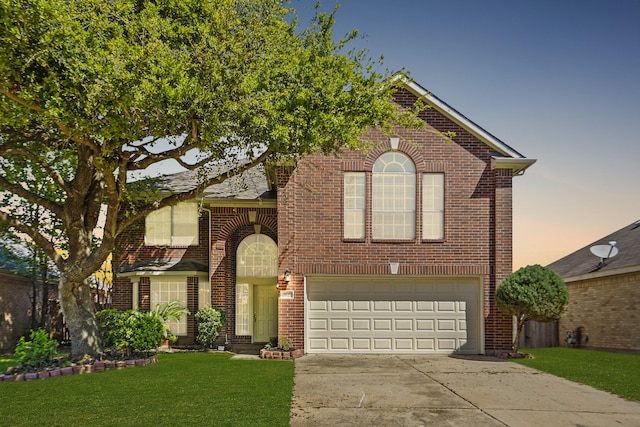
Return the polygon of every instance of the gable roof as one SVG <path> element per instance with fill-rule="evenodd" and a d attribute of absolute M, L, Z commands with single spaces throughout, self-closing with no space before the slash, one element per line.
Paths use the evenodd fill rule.
<path fill-rule="evenodd" d="M 395 79 L 399 79 L 404 87 L 418 97 L 423 99 L 433 108 L 455 123 L 462 127 L 481 141 L 490 147 L 495 151 L 495 155 L 492 155 L 491 162 L 492 169 L 512 169 L 514 175 L 520 175 L 537 160 L 528 158 L 523 155 L 475 123 L 420 85 L 402 75 L 398 75 Z"/>
<path fill-rule="evenodd" d="M 640 271 L 640 220 L 639 220 L 592 243 L 548 265 L 553 270 L 561 276 L 566 281 L 580 280 L 617 274 Z M 604 265 L 600 265 L 600 258 L 591 253 L 590 248 L 595 245 L 607 245 L 614 240 L 619 252 L 615 257 L 605 260 Z"/>

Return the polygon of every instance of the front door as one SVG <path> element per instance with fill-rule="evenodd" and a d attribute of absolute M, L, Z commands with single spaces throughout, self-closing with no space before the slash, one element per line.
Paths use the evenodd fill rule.
<path fill-rule="evenodd" d="M 268 342 L 271 337 L 277 336 L 277 300 L 278 296 L 276 287 L 272 285 L 254 285 L 253 299 L 254 317 L 253 342 Z"/>

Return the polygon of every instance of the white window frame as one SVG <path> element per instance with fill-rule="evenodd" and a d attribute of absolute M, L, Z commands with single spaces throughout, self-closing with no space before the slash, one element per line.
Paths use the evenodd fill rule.
<path fill-rule="evenodd" d="M 377 240 L 413 240 L 416 236 L 416 170 L 413 162 L 408 155 L 397 151 L 390 151 L 380 155 L 374 164 L 372 174 L 372 239 Z"/>
<path fill-rule="evenodd" d="M 165 304 L 174 301 L 178 301 L 182 307 L 187 307 L 187 278 L 183 277 L 171 279 L 150 277 L 150 306 L 152 310 L 159 304 Z M 166 322 L 170 330 L 177 336 L 187 336 L 187 316 L 183 313 L 179 321 L 171 320 Z"/>
<path fill-rule="evenodd" d="M 344 172 L 344 178 L 343 203 L 344 210 L 343 215 L 343 237 L 346 239 L 365 239 L 366 187 L 366 172 Z"/>
<path fill-rule="evenodd" d="M 442 240 L 444 237 L 444 173 L 424 173 L 422 187 L 422 238 L 425 240 Z"/>
<path fill-rule="evenodd" d="M 186 202 L 172 206 L 168 206 L 151 213 L 146 217 L 145 226 L 145 245 L 154 246 L 194 246 L 199 244 L 199 237 L 198 204 L 194 202 Z"/>

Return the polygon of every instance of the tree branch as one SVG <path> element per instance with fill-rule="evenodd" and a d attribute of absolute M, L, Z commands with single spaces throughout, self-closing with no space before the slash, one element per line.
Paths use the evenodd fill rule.
<path fill-rule="evenodd" d="M 53 245 L 50 239 L 39 232 L 33 227 L 26 224 L 12 216 L 1 210 L 0 211 L 0 222 L 5 223 L 19 231 L 24 233 L 30 237 L 51 259 L 60 270 L 64 262 L 64 260 Z"/>
<path fill-rule="evenodd" d="M 15 149 L 11 148 L 4 150 L 0 150 L 0 156 L 4 157 L 14 155 L 23 156 L 31 160 L 35 163 L 39 165 L 56 184 L 67 194 L 70 190 L 70 189 L 67 183 L 57 171 L 47 162 L 30 151 L 23 149 Z"/>

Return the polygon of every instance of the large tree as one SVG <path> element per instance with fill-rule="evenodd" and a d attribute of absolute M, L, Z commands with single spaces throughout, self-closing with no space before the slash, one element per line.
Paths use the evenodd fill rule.
<path fill-rule="evenodd" d="M 513 343 L 513 350 L 517 351 L 522 330 L 526 322 L 530 320 L 542 322 L 549 322 L 557 320 L 564 316 L 568 310 L 569 298 L 568 290 L 562 278 L 551 269 L 536 264 L 523 267 L 508 275 L 498 286 L 495 297 L 498 308 L 504 313 L 515 317 L 517 331 Z"/>
<path fill-rule="evenodd" d="M 0 0 L 0 191 L 11 194 L 16 202 L 0 209 L 0 222 L 28 236 L 54 261 L 61 274 L 58 294 L 71 336 L 73 357 L 101 353 L 87 278 L 100 267 L 114 247 L 115 239 L 128 227 L 153 210 L 195 197 L 208 185 L 218 183 L 262 162 L 294 158 L 317 151 L 332 153 L 344 147 L 357 147 L 360 133 L 365 127 L 387 125 L 398 118 L 391 99 L 390 73 L 377 73 L 378 62 L 370 60 L 366 51 L 346 51 L 345 44 L 356 32 L 336 41 L 333 37 L 334 14 L 318 13 L 305 29 L 299 27 L 294 11 L 278 0 Z M 228 162 L 234 157 L 245 159 L 218 176 L 203 175 L 196 189 L 176 195 L 142 194 L 143 187 L 130 185 L 132 173 L 143 173 L 160 162 L 175 158 L 187 170 Z M 25 202 L 42 207 L 52 223 L 60 224 L 54 236 L 43 221 L 31 222 L 19 211 Z M 15 166 L 32 171 L 30 180 L 15 172 Z M 95 231 L 100 222 L 102 230 L 97 242 Z M 67 252 L 64 258 L 57 249 L 62 245 Z"/>

